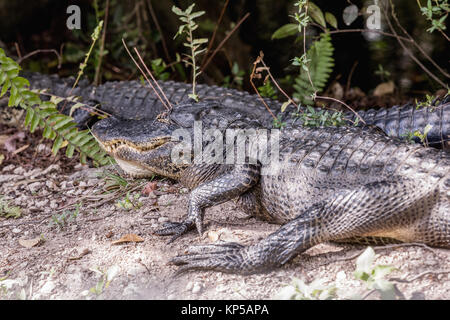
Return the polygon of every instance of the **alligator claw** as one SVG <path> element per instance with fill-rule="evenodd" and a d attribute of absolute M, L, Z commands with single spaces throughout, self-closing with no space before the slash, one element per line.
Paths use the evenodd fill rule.
<path fill-rule="evenodd" d="M 182 222 L 171 222 L 165 223 L 163 228 L 156 231 L 153 233 L 160 236 L 173 235 L 173 237 L 167 243 L 171 243 L 186 233 L 190 230 L 194 228 L 195 224 L 191 221 L 186 221 Z"/>
<path fill-rule="evenodd" d="M 244 267 L 244 252 L 246 247 L 236 243 L 220 243 L 216 244 L 202 245 L 189 247 L 187 250 L 187 254 L 183 255 L 179 255 L 171 259 L 170 262 L 175 265 L 180 266 L 175 275 L 176 276 L 180 275 L 188 271 L 195 270 L 213 270 L 227 272 L 247 273 Z"/>

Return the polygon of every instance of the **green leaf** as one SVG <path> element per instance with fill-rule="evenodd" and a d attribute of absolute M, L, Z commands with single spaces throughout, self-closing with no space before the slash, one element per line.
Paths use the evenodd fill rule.
<path fill-rule="evenodd" d="M 61 148 L 64 141 L 64 140 L 61 136 L 57 136 L 57 137 L 54 142 L 52 149 L 52 153 L 56 156 L 57 153 L 60 148 Z"/>
<path fill-rule="evenodd" d="M 285 24 L 274 32 L 272 35 L 271 39 L 281 39 L 289 36 L 296 35 L 298 32 L 298 28 L 297 24 Z"/>
<path fill-rule="evenodd" d="M 356 263 L 357 267 L 356 270 L 358 271 L 362 271 L 368 273 L 370 273 L 371 267 L 374 261 L 375 255 L 375 254 L 374 250 L 370 247 L 369 247 L 357 258 Z"/>
<path fill-rule="evenodd" d="M 313 2 L 309 1 L 308 8 L 308 13 L 314 21 L 315 21 L 319 24 L 324 27 L 326 27 L 326 22 L 323 14 L 321 9 L 316 5 Z"/>
<path fill-rule="evenodd" d="M 173 12 L 178 15 L 180 16 L 183 15 L 183 11 L 179 8 L 175 6 L 172 7 L 172 12 Z"/>
<path fill-rule="evenodd" d="M 66 149 L 66 155 L 68 158 L 72 158 L 73 156 L 74 150 L 75 152 L 75 147 L 73 145 L 69 144 Z"/>
<path fill-rule="evenodd" d="M 189 16 L 191 20 L 192 20 L 205 14 L 205 11 L 199 11 L 194 13 L 193 13 Z"/>
<path fill-rule="evenodd" d="M 186 9 L 185 12 L 186 15 L 190 15 L 195 5 L 195 3 L 194 3 Z"/>
<path fill-rule="evenodd" d="M 325 15 L 325 19 L 327 23 L 336 29 L 338 28 L 338 25 L 336 17 L 331 13 L 330 12 L 326 12 Z"/>

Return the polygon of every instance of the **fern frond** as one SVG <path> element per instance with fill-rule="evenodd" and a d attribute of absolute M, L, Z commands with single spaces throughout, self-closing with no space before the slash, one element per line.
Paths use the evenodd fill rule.
<path fill-rule="evenodd" d="M 25 126 L 30 128 L 30 132 L 34 132 L 38 128 L 42 128 L 44 137 L 53 141 L 52 153 L 56 155 L 60 149 L 66 147 L 66 153 L 67 157 L 71 158 L 76 150 L 80 153 L 80 161 L 85 164 L 87 157 L 94 160 L 97 164 L 102 165 L 108 164 L 112 159 L 99 147 L 98 143 L 88 130 L 79 131 L 73 118 L 69 116 L 59 113 L 54 102 L 62 102 L 59 99 L 43 102 L 37 93 L 33 92 L 29 89 L 30 84 L 27 79 L 18 76 L 21 67 L 13 60 L 5 55 L 4 51 L 0 47 L 0 85 L 2 88 L 0 97 L 5 94 L 9 90 L 10 94 L 8 106 L 19 106 L 26 110 Z"/>
<path fill-rule="evenodd" d="M 314 86 L 312 86 L 306 71 L 302 69 L 300 75 L 295 79 L 295 83 L 293 86 L 295 90 L 294 97 L 300 101 L 300 103 L 307 105 L 312 105 L 313 103 L 311 96 L 314 92 L 323 90 L 334 67 L 334 61 L 333 54 L 334 48 L 331 42 L 331 36 L 327 33 L 322 33 L 320 40 L 315 41 L 308 51 L 307 54 L 307 58 L 310 62 L 308 67 L 312 82 Z"/>

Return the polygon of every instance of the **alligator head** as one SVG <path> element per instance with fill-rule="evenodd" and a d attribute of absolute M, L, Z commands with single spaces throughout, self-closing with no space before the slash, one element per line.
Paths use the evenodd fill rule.
<path fill-rule="evenodd" d="M 156 174 L 174 179 L 178 179 L 187 166 L 186 162 L 174 162 L 172 158 L 172 150 L 181 142 L 178 136 L 173 133 L 178 129 L 184 129 L 192 138 L 194 133 L 194 125 L 195 121 L 201 121 L 203 130 L 208 128 L 223 129 L 228 127 L 237 121 L 242 120 L 249 122 L 255 122 L 251 115 L 229 107 L 225 107 L 214 102 L 202 102 L 178 105 L 172 110 L 166 119 L 160 120 L 151 120 L 147 119 L 137 120 L 129 120 L 110 117 L 97 122 L 92 129 L 92 133 L 104 150 L 110 154 L 124 171 L 133 177 L 147 177 Z M 193 155 L 187 155 L 192 160 Z"/>

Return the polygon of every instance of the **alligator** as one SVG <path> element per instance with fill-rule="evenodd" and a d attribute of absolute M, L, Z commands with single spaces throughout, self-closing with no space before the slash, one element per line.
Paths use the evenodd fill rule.
<path fill-rule="evenodd" d="M 165 107 L 152 90 L 138 81 L 110 81 L 96 87 L 89 84 L 86 80 L 82 81 L 72 90 L 74 77 L 61 78 L 56 75 L 49 76 L 37 73 L 26 73 L 25 77 L 29 80 L 33 89 L 47 89 L 52 94 L 63 97 L 72 96 L 79 96 L 83 102 L 92 108 L 96 107 L 107 113 L 123 119 L 154 119 L 160 114 L 166 111 Z M 435 105 L 418 108 L 415 104 L 411 103 L 401 106 L 394 106 L 390 108 L 381 108 L 364 111 L 358 111 L 359 116 L 369 125 L 373 125 L 379 128 L 391 136 L 402 138 L 417 130 L 423 133 L 427 123 L 432 126 L 426 137 L 426 143 L 431 146 L 450 150 L 450 96 L 447 97 Z M 197 93 L 203 101 L 217 102 L 224 106 L 243 112 L 251 112 L 258 121 L 267 128 L 272 127 L 274 120 L 258 96 L 241 91 L 221 87 L 197 84 Z M 171 81 L 157 81 L 173 106 L 188 101 L 188 95 L 192 90 L 192 85 Z M 280 112 L 282 103 L 268 98 L 263 99 L 269 108 L 282 122 L 291 123 L 295 121 L 302 123 L 297 118 L 290 116 L 305 111 L 304 107 L 295 108 L 291 106 L 284 112 Z M 84 126 L 93 124 L 91 112 L 84 109 L 77 109 L 73 115 L 77 123 Z M 343 115 L 350 125 L 354 123 L 357 117 L 353 112 L 349 111 Z M 71 104 L 60 102 L 66 114 L 70 111 Z M 420 142 L 420 138 L 414 135 L 415 142 Z"/>
<path fill-rule="evenodd" d="M 282 226 L 266 238 L 250 246 L 224 242 L 193 246 L 170 261 L 178 267 L 178 273 L 194 270 L 208 270 L 245 274 L 264 272 L 280 266 L 316 244 L 333 241 L 367 243 L 416 242 L 439 247 L 450 248 L 450 154 L 444 151 L 405 142 L 369 127 L 327 127 L 311 128 L 289 125 L 279 130 L 278 148 L 271 145 L 267 148 L 270 161 L 263 161 L 250 152 L 254 147 L 249 139 L 244 139 L 244 152 L 232 143 L 233 149 L 222 150 L 224 155 L 244 153 L 243 161 L 226 162 L 201 160 L 197 162 L 191 148 L 183 149 L 195 140 L 196 124 L 201 121 L 200 133 L 206 133 L 210 128 L 221 134 L 201 141 L 202 150 L 214 157 L 221 152 L 214 148 L 209 148 L 228 135 L 226 130 L 266 128 L 251 111 L 233 109 L 227 104 L 213 101 L 178 105 L 165 119 L 120 119 L 112 117 L 97 122 L 92 128 L 92 132 L 102 146 L 128 174 L 143 177 L 156 174 L 177 180 L 191 190 L 188 199 L 187 217 L 182 222 L 169 222 L 153 233 L 160 236 L 171 236 L 170 243 L 194 228 L 202 235 L 205 209 L 233 199 L 241 210 L 253 216 Z"/>

